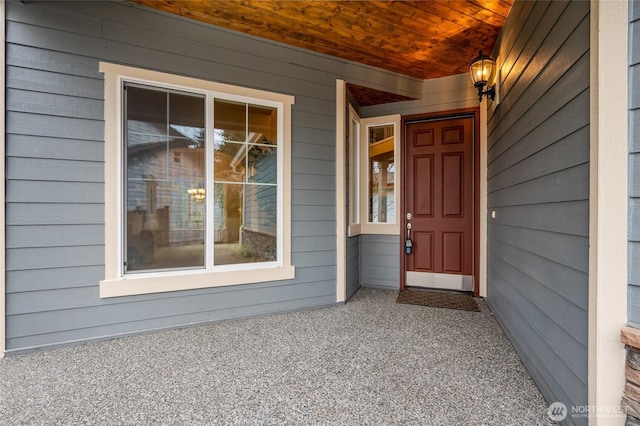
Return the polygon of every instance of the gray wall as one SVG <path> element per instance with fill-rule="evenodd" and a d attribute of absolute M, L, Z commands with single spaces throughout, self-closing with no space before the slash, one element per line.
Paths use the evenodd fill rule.
<path fill-rule="evenodd" d="M 330 304 L 336 301 L 335 204 L 335 78 L 340 78 L 358 84 L 411 96 L 420 95 L 420 81 L 201 24 L 124 3 L 98 2 L 7 2 L 7 346 L 8 352 L 134 332 Z M 100 300 L 98 283 L 104 276 L 104 165 L 103 81 L 97 65 L 102 60 L 289 94 L 297 97 L 292 112 L 292 259 L 296 269 L 296 280 Z"/>
<path fill-rule="evenodd" d="M 378 287 L 395 289 L 399 289 L 399 250 L 400 238 L 396 235 L 361 235 L 360 240 L 361 266 L 360 264 L 361 284 L 370 287 Z"/>
<path fill-rule="evenodd" d="M 344 159 L 345 163 L 345 180 L 344 185 L 346 192 L 346 207 L 344 215 L 347 226 L 346 255 L 346 295 L 347 301 L 360 287 L 360 236 L 349 237 L 348 234 L 350 203 L 350 146 L 349 142 L 351 129 L 349 112 L 350 113 L 349 105 L 352 105 L 357 113 L 360 108 L 358 103 L 353 96 L 347 89 L 347 101 L 345 104 L 345 139 L 344 143 L 345 149 Z"/>
<path fill-rule="evenodd" d="M 628 294 L 628 322 L 635 327 L 640 327 L 640 83 L 640 24 L 640 0 L 633 0 L 630 4 L 630 24 L 629 31 L 630 40 L 629 102 L 630 106 L 629 121 L 630 125 L 629 130 L 629 148 L 630 152 L 629 163 L 629 240 L 628 277 L 629 281 Z"/>
<path fill-rule="evenodd" d="M 346 258 L 346 286 L 347 284 L 346 296 L 347 300 L 361 287 L 360 278 L 360 237 L 347 237 Z"/>
<path fill-rule="evenodd" d="M 589 176 L 589 2 L 540 2 L 516 1 L 494 49 L 494 57 L 500 55 L 502 66 L 501 103 L 493 113 L 490 109 L 488 125 L 488 209 L 498 215 L 488 223 L 488 302 L 547 400 L 564 402 L 568 407 L 587 404 L 588 268 Z M 588 422 L 585 418 L 575 420 L 580 424 Z"/>

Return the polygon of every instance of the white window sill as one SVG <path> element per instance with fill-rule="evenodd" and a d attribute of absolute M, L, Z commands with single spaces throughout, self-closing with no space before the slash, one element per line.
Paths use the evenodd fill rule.
<path fill-rule="evenodd" d="M 360 224 L 360 234 L 396 235 L 400 235 L 400 225 L 396 224 L 386 224 L 378 223 L 374 224 L 369 223 L 365 224 Z"/>
<path fill-rule="evenodd" d="M 361 235 L 400 235 L 400 226 L 396 224 L 356 224 L 354 225 L 349 225 L 348 230 L 348 236 L 353 237 Z"/>
<path fill-rule="evenodd" d="M 105 298 L 147 294 L 164 292 L 219 287 L 244 284 L 295 279 L 295 266 L 290 266 L 229 271 L 182 271 L 178 273 L 174 273 L 159 275 L 133 275 L 116 279 L 107 279 L 100 282 L 100 297 Z"/>
<path fill-rule="evenodd" d="M 349 237 L 353 237 L 357 236 L 361 234 L 361 228 L 360 224 L 353 224 L 348 226 L 348 235 Z"/>

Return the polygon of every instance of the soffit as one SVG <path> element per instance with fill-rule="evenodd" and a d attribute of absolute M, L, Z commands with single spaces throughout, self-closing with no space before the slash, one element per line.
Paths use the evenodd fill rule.
<path fill-rule="evenodd" d="M 237 31 L 421 79 L 438 78 L 468 72 L 468 65 L 481 48 L 484 52 L 491 52 L 514 0 L 349 1 L 229 0 L 130 0 L 138 4 Z M 369 102 L 378 102 L 369 94 Z"/>

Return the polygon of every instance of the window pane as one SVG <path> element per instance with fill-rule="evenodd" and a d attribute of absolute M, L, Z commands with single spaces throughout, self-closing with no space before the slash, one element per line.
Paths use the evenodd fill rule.
<path fill-rule="evenodd" d="M 276 260 L 277 201 L 277 187 L 265 185 L 251 185 L 216 183 L 215 188 L 214 211 L 216 227 L 214 258 L 215 265 L 222 265 L 272 261 Z"/>
<path fill-rule="evenodd" d="M 249 142 L 270 145 L 277 145 L 277 109 L 273 108 L 250 105 L 248 109 L 249 111 Z"/>
<path fill-rule="evenodd" d="M 215 191 L 214 210 L 215 232 L 214 265 L 222 265 L 271 261 L 275 261 L 277 249 L 276 239 L 277 207 L 277 109 L 215 100 L 214 113 L 215 132 L 214 149 L 214 171 Z M 241 135 L 246 135 L 246 139 L 240 139 Z"/>
<path fill-rule="evenodd" d="M 204 152 L 204 98 L 200 97 L 130 86 L 126 89 L 126 189 L 126 271 L 139 271 L 204 266 L 205 217 Z"/>
<path fill-rule="evenodd" d="M 238 143 L 222 141 L 214 147 L 214 178 L 216 182 L 244 182 L 246 179 L 246 173 L 245 168 L 246 162 L 245 157 L 247 143 Z"/>
<path fill-rule="evenodd" d="M 244 185 L 238 184 L 215 183 L 214 211 L 216 230 L 214 252 L 214 265 L 221 265 L 235 264 L 252 262 L 251 254 L 243 250 L 241 239 L 243 198 L 244 194 Z"/>
<path fill-rule="evenodd" d="M 394 154 L 394 144 L 395 142 L 393 125 L 383 125 L 381 126 L 373 126 L 368 129 L 369 173 L 369 222 L 374 223 L 395 223 L 394 186 L 395 173 Z"/>
<path fill-rule="evenodd" d="M 127 130 L 135 135 L 159 135 L 166 136 L 167 132 L 167 124 L 166 120 L 168 99 L 165 92 L 133 86 L 127 86 L 126 93 Z"/>
<path fill-rule="evenodd" d="M 215 142 L 216 148 L 219 143 L 226 141 L 246 142 L 247 136 L 246 104 L 217 100 L 214 101 L 214 124 Z"/>
<path fill-rule="evenodd" d="M 277 157 L 276 148 L 274 147 L 262 145 L 254 145 L 249 149 L 248 164 L 248 174 L 249 182 L 276 184 L 277 182 Z"/>
<path fill-rule="evenodd" d="M 277 186 L 273 185 L 252 185 L 250 184 L 245 186 L 245 203 L 242 236 L 243 246 L 252 253 L 256 261 L 277 261 L 277 249 L 276 245 L 277 241 Z"/>
<path fill-rule="evenodd" d="M 349 218 L 350 224 L 355 224 L 359 223 L 359 211 L 358 207 L 359 183 L 359 158 L 358 151 L 359 141 L 360 123 L 352 116 L 349 131 L 348 158 L 348 170 L 349 184 L 348 188 L 349 192 L 348 196 L 349 208 Z"/>
<path fill-rule="evenodd" d="M 277 144 L 277 110 L 273 108 L 249 105 L 249 154 L 247 160 L 247 169 L 249 182 L 277 184 L 277 158 L 275 145 Z"/>

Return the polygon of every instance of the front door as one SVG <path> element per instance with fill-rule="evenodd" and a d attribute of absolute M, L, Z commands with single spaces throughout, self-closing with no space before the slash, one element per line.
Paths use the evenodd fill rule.
<path fill-rule="evenodd" d="M 405 249 L 405 286 L 412 286 L 465 291 L 474 291 L 474 116 L 464 116 L 451 118 L 405 122 L 405 164 L 404 245 L 410 247 Z"/>

